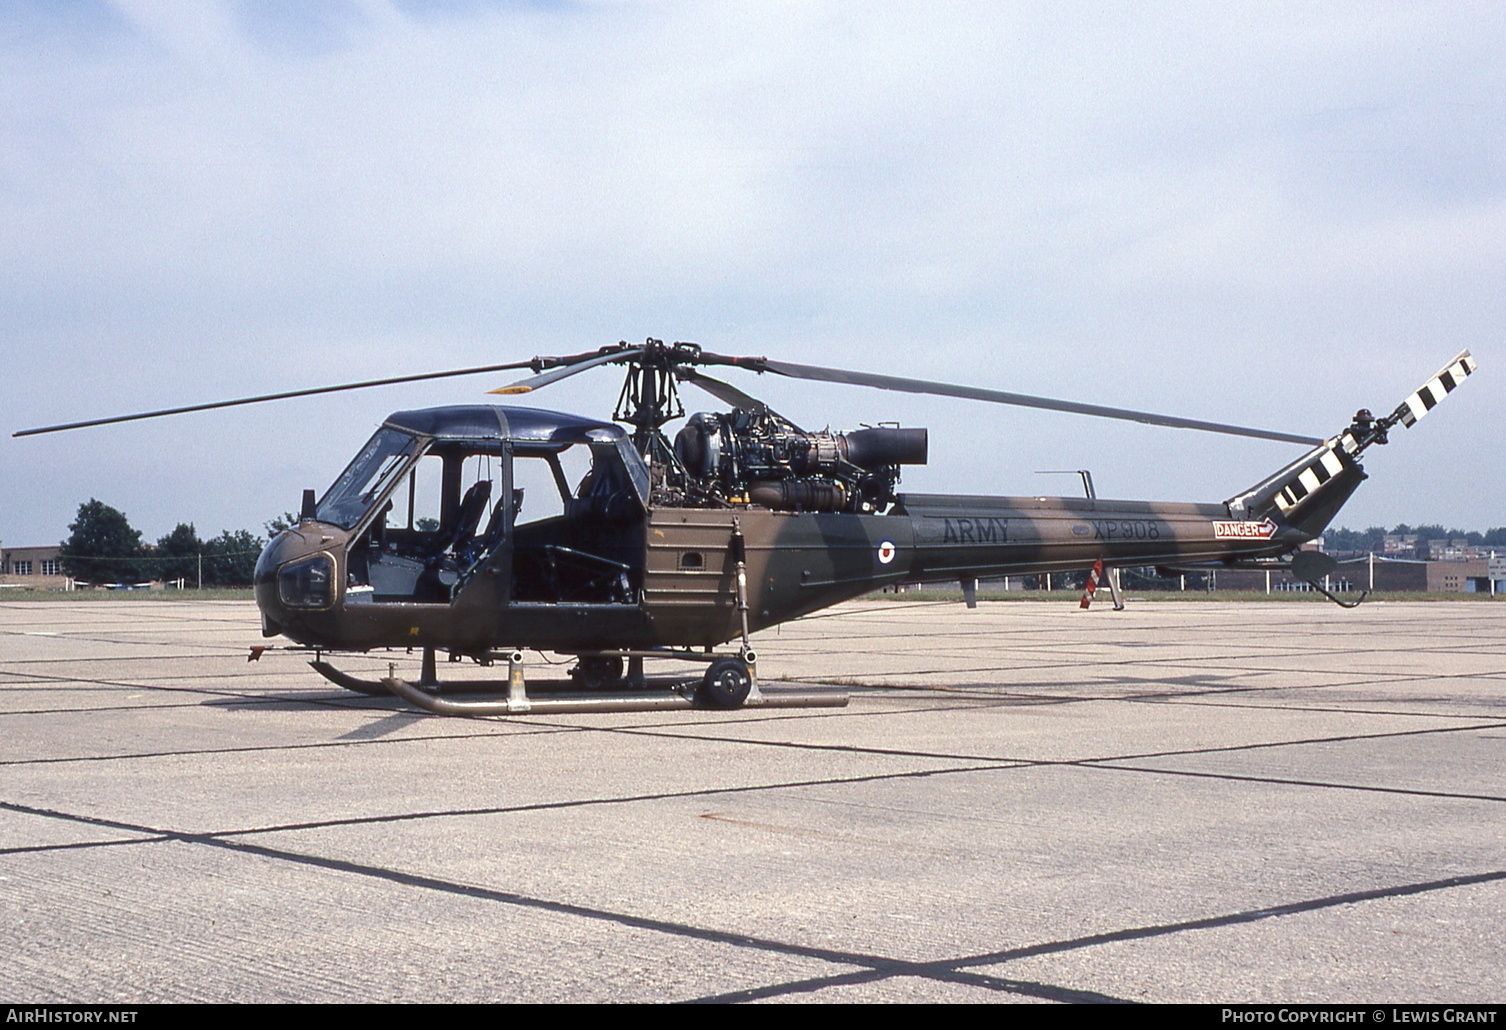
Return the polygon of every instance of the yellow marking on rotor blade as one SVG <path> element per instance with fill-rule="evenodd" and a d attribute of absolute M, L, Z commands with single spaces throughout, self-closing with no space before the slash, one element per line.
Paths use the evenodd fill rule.
<path fill-rule="evenodd" d="M 532 391 L 533 387 L 526 385 L 518 384 L 487 391 L 491 394 L 508 395 L 514 395 L 527 393 Z"/>

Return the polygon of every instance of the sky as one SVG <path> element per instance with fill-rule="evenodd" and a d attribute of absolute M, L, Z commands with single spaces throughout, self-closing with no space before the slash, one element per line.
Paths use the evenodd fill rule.
<path fill-rule="evenodd" d="M 462 0 L 202 0 L 12 0 L 0 13 L 0 540 L 9 547 L 61 541 L 80 504 L 94 497 L 124 511 L 150 541 L 189 521 L 204 535 L 262 525 L 329 483 L 389 411 L 484 400 L 509 374 L 393 387 L 16 440 L 15 429 L 196 402 L 589 350 L 621 340 L 691 340 L 710 350 L 942 380 L 1327 437 L 1361 406 L 1387 412 L 1462 349 L 1473 351 L 1480 371 L 1424 420 L 1366 456 L 1370 477 L 1335 524 L 1506 526 L 1506 447 L 1497 417 L 1506 407 L 1506 359 L 1498 345 L 1506 299 L 1506 4 L 1427 3 L 618 3 Z M 1039 470 L 1090 468 L 1101 497 L 1223 501 L 1300 454 L 1292 445 L 727 372 L 739 385 L 806 427 L 848 429 L 885 420 L 930 427 L 931 464 L 904 472 L 904 490 L 1004 494 L 1075 493 L 1078 483 Z M 607 417 L 621 382 L 604 369 L 530 395 L 537 406 Z"/>

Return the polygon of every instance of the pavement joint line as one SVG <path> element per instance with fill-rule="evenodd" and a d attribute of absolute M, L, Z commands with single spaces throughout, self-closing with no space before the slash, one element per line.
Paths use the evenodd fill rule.
<path fill-rule="evenodd" d="M 580 904 L 542 898 L 330 857 L 272 848 L 250 842 L 225 840 L 217 836 L 164 831 L 111 820 L 0 802 L 0 807 L 70 821 L 158 835 L 165 841 L 205 846 L 396 883 L 400 885 L 510 905 L 690 939 L 842 965 L 864 967 L 881 977 L 916 976 L 928 979 L 954 980 L 963 973 L 945 962 L 918 962 L 874 954 L 824 948 L 624 913 Z M 968 978 L 979 985 L 1058 1000 L 1068 1000 L 1068 996 L 1090 997 L 1065 989 L 998 978 Z"/>
<path fill-rule="evenodd" d="M 113 840 L 77 842 L 65 844 L 39 845 L 0 848 L 0 855 L 25 854 L 43 852 L 92 849 L 94 848 L 166 842 L 174 839 L 168 835 L 152 836 Z"/>
<path fill-rule="evenodd" d="M 1116 698 L 1094 696 L 1076 697 L 1057 695 L 1021 693 L 1013 690 L 995 692 L 976 687 L 915 686 L 899 685 L 873 685 L 857 683 L 844 683 L 839 680 L 821 681 L 817 679 L 816 684 L 866 692 L 891 691 L 900 696 L 923 694 L 930 694 L 956 701 L 972 701 L 985 702 L 981 705 L 968 705 L 954 704 L 941 708 L 926 710 L 955 710 L 980 707 L 1047 707 L 1089 701 L 1108 701 Z"/>
<path fill-rule="evenodd" d="M 1321 788 L 1451 799 L 1496 802 L 1506 802 L 1506 796 L 1357 784 L 1228 773 L 1217 773 L 1186 770 L 1150 768 L 1113 764 L 1115 759 L 1102 762 L 1081 763 L 1086 766 L 1121 771 L 1219 780 Z"/>
<path fill-rule="evenodd" d="M 991 698 L 977 698 L 978 704 L 937 703 L 903 708 L 859 712 L 849 708 L 785 712 L 777 714 L 756 714 L 758 709 L 740 709 L 726 715 L 747 713 L 750 717 L 712 720 L 706 724 L 722 726 L 745 726 L 791 722 L 829 721 L 868 718 L 888 718 L 893 716 L 1018 707 L 1007 699 Z M 548 721 L 542 718 L 506 716 L 497 718 L 518 725 L 548 725 L 585 730 L 593 732 L 650 735 L 656 734 L 681 739 L 698 739 L 696 733 L 672 733 L 667 731 L 693 725 L 685 722 L 655 722 L 626 727 L 593 726 Z M 914 755 L 920 757 L 943 757 L 951 759 L 993 761 L 989 756 L 943 754 L 936 756 L 895 749 L 893 753 Z M 752 740 L 747 738 L 722 738 L 706 735 L 707 740 L 743 743 L 778 744 L 782 742 Z M 840 749 L 847 745 L 814 745 L 789 742 L 791 747 L 818 747 Z M 817 685 L 826 685 L 816 681 L 800 681 Z M 880 753 L 889 753 L 889 749 L 875 749 Z"/>
<path fill-rule="evenodd" d="M 63 632 L 14 631 L 0 630 L 0 636 L 25 637 L 70 643 L 97 643 L 131 647 L 158 648 L 170 646 L 181 647 L 203 647 L 203 651 L 187 655 L 161 656 L 179 658 L 243 657 L 245 649 L 227 647 L 224 643 L 196 645 L 192 640 L 182 639 L 182 634 L 170 640 L 144 639 L 124 639 L 84 636 Z M 149 656 L 129 655 L 104 655 L 59 658 L 14 659 L 15 664 L 58 661 L 87 662 L 126 660 L 140 660 Z"/>
<path fill-rule="evenodd" d="M 628 727 L 602 727 L 599 731 L 605 733 L 653 737 L 657 739 L 696 740 L 711 743 L 741 744 L 797 750 L 891 757 L 1013 765 L 1032 764 L 1034 760 L 975 754 L 921 751 L 901 748 L 885 748 L 853 745 L 764 740 L 703 733 L 674 733 L 663 730 Z"/>
<path fill-rule="evenodd" d="M 410 715 L 419 721 L 437 717 L 399 706 L 396 698 L 379 698 L 335 692 L 319 697 L 295 696 L 248 696 L 205 690 L 194 692 L 209 695 L 212 700 L 171 704 L 117 705 L 86 707 L 39 709 L 17 709 L 0 712 L 0 717 L 15 715 L 65 715 L 181 709 L 247 707 L 266 705 L 304 705 L 354 711 L 384 711 L 394 714 Z M 578 725 L 504 716 L 468 719 L 470 723 L 501 722 L 521 726 L 552 726 L 563 729 L 587 729 Z M 787 721 L 792 719 L 833 717 L 831 713 L 806 712 L 739 720 L 739 725 L 757 722 Z M 152 689 L 147 687 L 102 684 L 96 681 L 94 685 L 110 689 Z M 952 710 L 959 706 L 920 709 L 921 711 Z M 658 725 L 676 725 L 671 722 Z"/>
<path fill-rule="evenodd" d="M 381 706 L 338 703 L 346 701 L 345 697 L 332 695 L 328 698 L 319 699 L 263 697 L 245 698 L 234 696 L 221 696 L 206 701 L 172 703 L 107 705 L 65 708 L 33 709 L 14 709 L 0 712 L 0 716 L 73 715 L 204 708 L 223 709 L 242 707 L 250 708 L 295 703 L 318 707 L 365 711 L 383 711 Z"/>
<path fill-rule="evenodd" d="M 1201 668 L 1207 662 L 1279 657 L 1304 659 L 1348 656 L 1374 653 L 1372 648 L 1362 646 L 1341 648 L 1293 648 L 1286 644 L 1282 649 L 1263 649 L 1257 652 L 1149 656 L 1132 658 L 1087 657 L 1080 655 L 1072 662 L 1056 660 L 1030 666 L 1034 668 L 1071 668 L 1083 665 L 1131 666 L 1188 663 Z M 188 655 L 154 656 L 133 655 L 22 659 L 0 662 L 0 666 L 15 664 L 86 663 L 109 661 L 136 661 L 169 658 L 178 659 L 243 658 L 243 648 L 230 649 L 218 644 L 213 650 Z M 1059 651 L 1033 644 L 1000 647 L 995 636 L 977 633 L 989 641 L 988 651 L 994 653 L 1058 655 Z M 162 641 L 140 640 L 121 640 L 64 635 L 56 638 L 73 642 L 84 641 L 145 647 L 164 646 Z M 868 648 L 854 648 L 834 651 L 828 648 L 823 653 L 902 657 L 908 652 Z M 1431 654 L 1454 650 L 1432 643 L 1425 645 L 1391 648 L 1391 654 Z M 980 648 L 959 647 L 932 653 L 941 656 L 966 661 Z M 13 631 L 0 631 L 0 635 L 30 636 L 35 634 Z M 1087 646 L 1104 647 L 1118 642 L 1094 642 Z M 1496 654 L 1494 649 L 1470 651 L 1474 654 Z M 990 667 L 978 671 L 1001 671 Z"/>
<path fill-rule="evenodd" d="M 1441 713 L 1361 708 L 1324 707 L 1316 705 L 1259 704 L 1224 702 L 1211 699 L 1220 695 L 1203 693 L 1190 696 L 1168 694 L 1162 697 L 1146 696 L 1127 697 L 1122 700 L 1132 703 L 1179 705 L 1200 708 L 1223 708 L 1251 711 L 1276 711 L 1330 714 L 1369 715 L 1381 717 L 1395 717 L 1445 719 L 1506 719 L 1506 714 L 1499 716 L 1480 714 Z"/>
<path fill-rule="evenodd" d="M 1373 791 L 1468 800 L 1506 800 L 1488 796 L 1310 781 L 1289 781 L 1210 773 L 1184 774 L 1175 770 L 1137 769 L 1108 763 L 1160 757 L 1180 757 L 1316 743 L 1325 743 L 1462 731 L 1478 727 L 1428 729 L 1290 742 L 1275 742 L 1092 759 L 1044 760 L 915 752 L 881 751 L 890 756 L 979 763 L 959 767 L 814 780 L 626 796 L 617 798 L 588 798 L 514 806 L 500 806 L 478 809 L 396 814 L 217 832 L 213 836 L 224 837 L 363 824 L 400 822 L 417 819 L 476 816 L 666 800 L 859 783 L 880 782 L 967 773 L 1056 768 L 1102 769 L 1173 775 L 1197 775 L 1210 778 L 1299 785 L 1331 789 Z M 740 743 L 790 747 L 777 742 L 678 734 L 643 734 L 637 730 L 610 728 L 598 732 L 661 736 L 715 743 Z M 812 750 L 859 751 L 848 746 L 799 745 Z"/>
<path fill-rule="evenodd" d="M 867 691 L 891 691 L 901 694 L 934 694 L 952 697 L 994 701 L 1008 699 L 1017 702 L 1034 702 L 1042 705 L 1090 702 L 1156 702 L 1189 698 L 1220 697 L 1232 694 L 1271 691 L 1316 690 L 1362 685 L 1368 681 L 1294 687 L 1235 687 L 1174 692 L 1162 691 L 1147 693 L 1069 695 L 1042 693 L 1020 693 L 1018 684 L 1010 684 L 1009 688 L 993 691 L 978 687 L 967 687 L 846 684 L 834 681 L 815 681 L 821 685 L 845 686 L 849 689 Z M 1244 706 L 1230 705 L 1227 707 L 1245 707 L 1273 710 L 1283 706 Z M 1305 710 L 1298 706 L 1290 706 L 1295 710 Z M 1314 709 L 1326 712 L 1333 709 Z"/>
<path fill-rule="evenodd" d="M 1148 939 L 1176 933 L 1218 928 L 1301 914 L 1322 909 L 1473 885 L 1506 879 L 1506 870 L 1414 884 L 1356 892 L 1227 915 L 1116 931 L 959 959 L 948 965 L 959 973 L 962 967 L 1000 964 L 1020 959 L 1127 941 Z M 796 993 L 813 993 L 821 989 L 882 978 L 876 971 L 817 978 L 714 996 L 698 1000 L 732 1002 L 761 999 Z"/>
<path fill-rule="evenodd" d="M 1037 672 L 1047 669 L 1068 669 L 1078 672 L 1099 668 L 1189 666 L 1203 671 L 1209 663 L 1254 658 L 1287 657 L 1304 659 L 1373 653 L 1373 649 L 1357 648 L 1331 651 L 1317 650 L 1293 651 L 1274 656 L 1268 653 L 1258 655 L 1178 656 L 1119 660 L 1093 659 L 1017 665 L 984 665 L 967 668 L 948 669 L 926 668 L 878 674 L 886 678 L 932 675 L 955 675 L 997 672 Z M 22 659 L 0 663 L 0 668 L 25 664 L 75 664 L 107 661 L 194 660 L 243 657 L 240 650 L 210 654 L 81 658 Z M 1475 678 L 1482 675 L 1506 675 L 1506 669 L 1492 671 L 1446 674 L 1422 673 L 1415 674 L 1378 672 L 1369 675 L 1383 678 L 1385 682 L 1404 682 L 1426 679 Z M 1244 667 L 1239 672 L 1289 674 L 1294 670 L 1283 668 Z M 1435 646 L 1414 649 L 1394 648 L 1393 653 L 1437 653 L 1440 649 Z M 970 655 L 949 656 L 965 662 Z M 872 650 L 854 653 L 873 654 Z"/>
<path fill-rule="evenodd" d="M 34 658 L 0 660 L 0 668 L 23 665 L 52 665 L 61 664 L 80 665 L 95 664 L 103 662 L 124 662 L 180 660 L 185 661 L 218 658 L 245 658 L 245 652 L 241 651 L 230 652 L 223 651 L 216 653 L 175 654 L 169 655 L 114 655 L 90 657 Z M 73 642 L 75 638 L 58 638 Z M 154 646 L 144 642 L 141 646 Z"/>
<path fill-rule="evenodd" d="M 380 711 L 385 707 L 379 704 L 363 703 L 361 698 L 332 693 L 325 697 L 290 697 L 244 694 L 207 688 L 189 690 L 185 688 L 163 688 L 130 684 L 106 684 L 95 681 L 93 686 L 115 690 L 159 690 L 172 693 L 204 695 L 205 700 L 167 704 L 125 705 L 104 705 L 88 707 L 39 709 L 14 709 L 0 712 L 0 718 L 12 716 L 97 713 L 112 712 L 147 711 L 159 709 L 178 709 L 250 707 L 296 704 L 319 708 Z M 384 699 L 366 699 L 380 701 Z"/>
<path fill-rule="evenodd" d="M 1138 755 L 1076 760 L 1066 764 L 1101 763 L 1142 760 L 1148 758 L 1174 757 L 1257 750 L 1332 743 L 1344 743 L 1431 734 L 1456 733 L 1500 728 L 1500 723 L 1493 722 L 1481 725 L 1436 727 L 1365 734 L 1353 734 L 1286 741 L 1271 741 L 1246 744 L 1149 753 Z"/>
<path fill-rule="evenodd" d="M 291 851 L 205 834 L 180 833 L 106 819 L 0 802 L 2 809 L 163 837 L 163 841 L 202 845 L 430 890 L 702 941 L 827 962 L 832 964 L 864 967 L 878 978 L 905 976 L 953 981 L 968 968 L 997 965 L 1021 959 L 1104 945 L 1257 922 L 1331 908 L 1506 880 L 1506 869 L 1359 891 L 1178 922 L 1136 927 L 950 959 L 919 962 L 866 953 L 823 948 L 623 913 L 569 902 L 541 898 L 340 859 Z M 994 988 L 1022 993 L 1044 985 L 994 978 Z M 1044 986 L 1044 990 L 1065 993 L 1065 989 Z"/>
<path fill-rule="evenodd" d="M 0 809 L 81 822 L 134 832 L 159 834 L 171 839 L 186 837 L 222 839 L 267 834 L 445 818 L 462 818 L 671 800 L 908 779 L 920 779 L 952 773 L 986 771 L 1001 768 L 996 763 L 968 768 L 923 770 L 747 785 L 611 797 L 597 797 L 506 806 L 396 813 L 203 832 L 157 830 L 95 817 L 38 808 L 0 800 Z"/>
<path fill-rule="evenodd" d="M 854 610 L 832 611 L 807 615 L 791 621 L 798 624 L 839 617 L 851 617 L 870 614 L 882 611 L 893 611 L 920 608 L 926 608 L 959 603 L 954 601 L 943 600 L 941 601 L 918 602 L 895 605 L 891 608 L 871 608 Z"/>
<path fill-rule="evenodd" d="M 1059 688 L 1060 684 L 1044 681 L 1032 683 L 1010 682 L 1000 692 L 978 687 L 951 687 L 940 685 L 865 683 L 841 677 L 829 680 L 813 678 L 808 681 L 820 685 L 840 686 L 855 690 L 945 694 L 951 696 L 995 699 L 1004 697 L 1060 703 L 1074 703 L 1086 701 L 1151 701 L 1224 696 L 1243 693 L 1317 691 L 1348 687 L 1370 686 L 1378 688 L 1434 680 L 1478 678 L 1476 674 L 1427 674 L 1398 676 L 1377 681 L 1373 675 L 1350 680 L 1299 685 L 1232 685 L 1225 687 L 1209 687 L 1199 690 L 1170 691 L 1166 690 L 1143 693 L 1075 695 L 1020 693 L 1020 689 L 1035 686 Z M 951 670 L 936 670 L 914 675 L 954 675 Z M 1289 674 L 1290 670 L 1254 670 L 1258 672 Z M 1150 684 L 1153 680 L 1121 680 L 1120 682 Z M 1008 670 L 959 670 L 956 672 L 1001 671 Z M 1506 675 L 1486 673 L 1486 676 Z"/>
<path fill-rule="evenodd" d="M 1434 672 L 1403 673 L 1378 671 L 1367 673 L 1366 677 L 1377 682 L 1381 685 L 1431 680 L 1475 679 L 1484 676 L 1494 676 L 1506 674 L 1506 669 L 1477 672 L 1448 673 Z M 1260 674 L 1289 675 L 1298 672 L 1305 672 L 1312 675 L 1341 675 L 1338 671 L 1318 670 L 1297 670 L 1275 667 L 1243 666 L 1240 671 L 1241 675 L 1248 673 Z M 1194 669 L 1203 667 L 1193 664 Z"/>
<path fill-rule="evenodd" d="M 924 668 L 867 674 L 868 676 L 901 677 L 987 673 L 1037 673 L 1050 670 L 1062 670 L 1076 673 L 1099 668 L 1154 667 L 1159 669 L 1185 667 L 1206 671 L 1210 663 L 1268 656 L 1235 656 L 1218 657 L 1179 656 L 1150 660 L 1101 661 L 1091 660 L 999 665 L 992 664 L 961 668 Z M 1426 672 L 1414 673 L 1378 671 L 1365 674 L 1384 682 L 1405 682 L 1423 679 L 1465 679 L 1506 674 L 1506 669 L 1481 672 L 1445 673 Z M 1289 675 L 1295 672 L 1318 676 L 1329 675 L 1355 675 L 1351 672 L 1242 665 L 1237 672 L 1226 674 L 1230 676 L 1267 673 Z M 1310 651 L 1278 657 L 1304 658 L 1312 656 Z M 1373 654 L 1374 650 L 1357 650 L 1349 654 Z M 1436 648 L 1422 653 L 1437 654 Z"/>
<path fill-rule="evenodd" d="M 144 704 L 140 705 L 117 705 L 71 708 L 29 709 L 17 709 L 0 712 L 0 717 L 18 716 L 102 714 L 110 713 L 188 709 L 198 709 L 206 707 L 205 702 L 183 702 L 179 703 Z M 228 702 L 218 707 L 231 707 L 235 702 Z M 0 764 L 11 764 L 1 761 Z M 249 705 L 254 702 L 245 702 Z"/>
<path fill-rule="evenodd" d="M 438 734 L 404 737 L 385 737 L 364 739 L 347 739 L 276 745 L 250 745 L 235 747 L 191 749 L 117 754 L 45 757 L 41 758 L 0 760 L 0 767 L 13 766 L 25 766 L 203 756 L 326 749 L 370 745 L 418 743 L 441 741 L 533 736 L 564 732 L 560 727 L 534 727 L 524 724 L 520 730 L 508 732 L 485 732 Z"/>
<path fill-rule="evenodd" d="M 337 709 L 382 710 L 398 702 L 397 698 L 380 698 L 332 689 L 313 697 L 306 696 L 308 690 L 320 690 L 319 686 L 291 688 L 304 692 L 295 696 L 245 693 L 249 688 L 234 690 L 226 688 L 169 686 L 150 683 L 132 683 L 72 677 L 45 677 L 40 674 L 24 674 L 36 679 L 42 679 L 58 684 L 67 684 L 76 690 L 92 689 L 157 691 L 175 694 L 202 695 L 212 700 L 197 702 L 197 706 L 298 704 Z M 116 705 L 97 708 L 82 708 L 0 711 L 0 717 L 16 714 L 43 714 L 146 709 L 152 706 L 124 706 Z M 39 685 L 27 684 L 21 690 L 42 689 Z M 194 703 L 165 707 L 195 707 Z"/>
<path fill-rule="evenodd" d="M 1120 761 L 1135 761 L 1148 759 L 1262 750 L 1285 747 L 1362 741 L 1475 731 L 1501 728 L 1501 722 L 1493 720 L 1484 724 L 1448 727 L 1435 727 L 1368 733 L 1360 733 L 1280 741 L 1268 741 L 1244 744 L 1215 746 L 1126 755 L 1078 759 L 1056 763 L 1065 764 L 1102 763 Z"/>
<path fill-rule="evenodd" d="M 1054 760 L 849 745 L 765 740 L 698 732 L 670 732 L 671 723 L 644 727 L 602 727 L 508 718 L 496 720 L 521 731 L 426 735 L 223 748 L 0 760 L 0 767 L 38 765 L 320 749 L 378 744 L 422 743 L 427 741 L 526 736 L 559 732 L 589 732 L 777 748 L 959 762 L 987 763 L 989 767 L 1018 767 L 1079 766 L 1106 763 L 1224 753 L 1446 733 L 1499 729 L 1506 725 L 1499 720 L 1463 726 L 1400 730 L 1143 753 Z M 863 714 L 884 717 L 914 713 L 914 709 Z M 738 726 L 779 720 L 767 718 L 738 722 Z M 394 715 L 412 715 L 399 709 Z M 1460 715 L 1441 718 L 1466 719 Z M 414 715 L 415 722 L 425 717 Z"/>
<path fill-rule="evenodd" d="M 182 694 L 194 694 L 247 699 L 260 702 L 272 700 L 263 694 L 246 694 L 243 690 L 203 687 L 193 688 L 152 683 L 136 683 L 84 677 L 60 676 L 47 677 L 42 674 L 30 674 L 34 679 L 48 681 L 59 685 L 68 684 L 77 687 L 94 687 L 131 690 L 146 690 Z M 25 689 L 40 689 L 29 684 Z M 185 675 L 184 679 L 192 678 Z"/>
<path fill-rule="evenodd" d="M 1067 1004 L 1134 1004 L 1129 1000 L 1096 992 L 1072 989 L 1033 981 L 1010 979 L 954 970 L 943 966 L 930 974 L 875 969 L 768 985 L 692 999 L 684 1004 L 732 1004 L 814 993 L 834 987 L 879 982 L 892 979 L 919 978 L 979 987 L 999 992 L 1017 994 L 1036 999 Z"/>
<path fill-rule="evenodd" d="M 919 778 L 967 773 L 1049 768 L 1078 768 L 1251 782 L 1465 800 L 1506 801 L 1504 797 L 1390 787 L 1125 766 L 1111 763 L 1154 757 L 1170 757 L 1284 746 L 1276 743 L 1115 758 L 1067 760 L 977 759 L 985 764 L 953 768 L 741 786 L 603 798 L 587 798 L 509 806 L 400 813 L 227 830 L 191 835 L 198 837 L 225 838 L 338 827 L 405 822 L 441 818 L 460 818 L 669 800 Z M 416 742 L 434 738 L 404 738 L 400 740 L 345 742 L 350 744 Z M 1 801 L 0 807 L 29 812 L 33 810 Z M 735 740 L 714 742 L 747 743 Z M 968 760 L 960 755 L 953 760 Z M 1341 739 L 1374 739 L 1363 737 Z"/>
<path fill-rule="evenodd" d="M 169 689 L 176 689 L 172 685 L 180 681 L 225 680 L 260 682 L 288 675 L 280 671 L 263 669 L 249 671 L 183 674 L 142 676 L 131 683 L 141 683 L 145 688 L 162 683 Z M 0 674 L 24 678 L 13 683 L 24 688 L 43 689 L 49 685 L 84 684 L 106 686 L 116 685 L 114 681 L 93 676 L 14 670 L 6 670 L 0 662 Z"/>
<path fill-rule="evenodd" d="M 1325 909 L 1478 885 L 1506 880 L 1506 869 L 1428 881 L 1362 890 L 1240 912 L 1163 924 L 1132 928 L 972 956 L 957 960 L 955 966 L 984 966 L 1112 943 L 1153 938 L 1183 932 L 1218 928 L 1301 914 Z"/>
<path fill-rule="evenodd" d="M 173 703 L 135 705 L 107 705 L 29 709 L 15 709 L 0 711 L 0 716 L 27 715 L 67 714 L 184 708 L 220 708 L 300 703 L 315 706 L 327 706 L 332 702 L 353 702 L 338 707 L 380 707 L 369 704 L 362 706 L 360 702 L 396 700 L 356 694 L 335 689 L 295 688 L 296 694 L 250 694 L 206 687 L 190 688 L 92 680 L 79 680 L 62 677 L 47 677 L 45 683 L 0 684 L 0 694 L 61 689 L 77 693 L 135 691 L 158 691 L 176 694 L 204 695 L 204 700 Z M 424 714 L 413 709 L 415 717 Z"/>
<path fill-rule="evenodd" d="M 991 765 L 970 769 L 940 770 L 936 773 L 1073 767 L 1088 769 L 1105 769 L 1195 776 L 1241 781 L 1283 783 L 1332 789 L 1371 791 L 1470 800 L 1506 801 L 1506 797 L 1442 792 L 1312 781 L 1292 781 L 1210 773 L 1180 773 L 1176 770 L 1138 769 L 1109 763 L 1139 761 L 1151 758 L 1182 757 L 1330 743 L 1338 743 L 1501 728 L 1498 723 L 1481 726 L 1443 727 L 1284 741 L 1277 741 L 1129 755 L 1078 759 L 1033 759 L 913 752 L 889 752 L 914 757 L 987 762 Z M 640 730 L 624 728 L 602 731 L 607 732 L 700 739 L 824 750 L 846 750 L 846 746 L 836 745 L 829 746 L 664 733 L 645 733 Z"/>
<path fill-rule="evenodd" d="M 741 794 L 927 778 L 958 773 L 990 771 L 1013 766 L 989 763 L 970 767 L 918 770 L 805 780 L 789 781 L 608 797 L 594 797 L 480 808 L 398 813 L 219 831 L 203 835 L 221 839 L 275 833 L 284 833 L 337 827 L 385 824 L 434 819 L 518 814 L 522 813 L 715 797 Z"/>

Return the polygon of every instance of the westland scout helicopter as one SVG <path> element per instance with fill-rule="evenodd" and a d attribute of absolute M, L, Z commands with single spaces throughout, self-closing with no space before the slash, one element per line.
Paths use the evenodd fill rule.
<path fill-rule="evenodd" d="M 394 412 L 319 500 L 305 490 L 300 521 L 268 543 L 255 568 L 255 590 L 265 637 L 284 636 L 315 655 L 312 667 L 341 687 L 372 694 L 392 693 L 440 714 L 502 714 L 538 710 L 629 710 L 695 704 L 722 709 L 754 704 L 843 704 L 846 695 L 762 694 L 749 634 L 887 585 L 949 581 L 969 587 L 985 577 L 1129 566 L 1286 568 L 1317 587 L 1333 560 L 1297 548 L 1318 536 L 1366 476 L 1358 459 L 1398 424 L 1410 427 L 1476 369 L 1465 351 L 1384 418 L 1362 409 L 1347 428 L 1327 439 L 890 376 L 710 353 L 693 344 L 650 341 L 576 355 L 328 387 L 24 431 L 23 435 L 399 382 L 527 368 L 536 374 L 492 393 L 521 395 L 600 365 L 625 365 L 627 374 L 613 418 L 630 427 L 530 407 L 469 405 Z M 841 433 L 808 431 L 703 369 L 716 366 L 821 381 L 1025 406 L 1303 444 L 1310 450 L 1263 481 L 1219 504 L 1056 498 L 896 493 L 900 469 L 927 461 L 926 429 L 883 427 Z M 441 650 L 453 661 L 509 662 L 506 702 L 443 697 L 435 664 Z M 364 681 L 334 668 L 326 653 L 421 648 L 420 680 Z M 529 698 L 522 678 L 522 647 L 575 656 L 572 676 L 585 698 Z M 645 693 L 645 658 L 704 661 L 705 675 L 679 692 Z M 683 414 L 677 387 L 695 385 L 732 409 L 692 415 L 671 444 L 662 427 Z"/>

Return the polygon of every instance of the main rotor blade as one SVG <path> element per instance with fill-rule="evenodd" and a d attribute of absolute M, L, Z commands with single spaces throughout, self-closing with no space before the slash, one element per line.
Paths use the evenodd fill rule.
<path fill-rule="evenodd" d="M 13 437 L 21 437 L 110 424 L 294 398 L 381 386 L 487 373 L 531 367 L 532 361 L 511 363 L 387 378 L 332 386 L 289 391 L 225 401 L 212 402 L 23 430 L 13 433 Z"/>
<path fill-rule="evenodd" d="M 681 381 L 697 387 L 734 408 L 748 410 L 764 409 L 793 426 L 794 424 L 772 409 L 765 403 L 739 390 L 730 384 L 697 372 L 688 366 L 676 366 L 674 372 Z"/>
<path fill-rule="evenodd" d="M 632 347 L 619 350 L 615 350 L 572 364 L 567 364 L 487 392 L 491 394 L 512 395 L 528 393 L 583 371 L 608 363 L 619 362 L 642 353 L 644 347 Z M 532 367 L 526 364 L 512 367 Z M 539 361 L 552 359 L 534 359 Z"/>
<path fill-rule="evenodd" d="M 699 373 L 693 369 L 685 366 L 676 366 L 675 371 L 676 377 L 681 381 L 693 385 L 734 408 L 746 410 L 755 410 L 768 407 L 765 403 L 756 399 L 727 383 Z"/>
<path fill-rule="evenodd" d="M 846 370 L 759 359 L 736 359 L 737 366 L 796 378 L 870 387 L 902 392 L 953 397 L 1132 421 L 1153 425 L 1190 429 L 1314 446 L 1323 443 L 1322 439 L 1287 433 L 1098 405 L 1047 398 L 987 389 Z"/>

